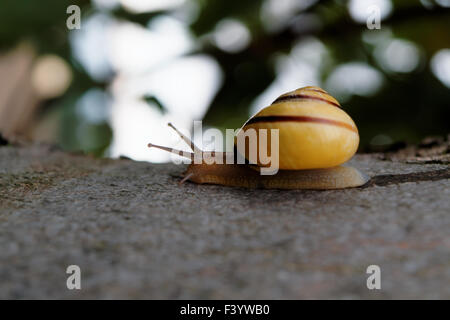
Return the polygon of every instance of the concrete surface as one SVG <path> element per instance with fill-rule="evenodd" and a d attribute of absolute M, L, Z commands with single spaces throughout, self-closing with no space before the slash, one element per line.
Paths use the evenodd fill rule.
<path fill-rule="evenodd" d="M 364 188 L 331 191 L 303 191 L 251 190 L 187 183 L 179 187 L 177 183 L 184 167 L 171 164 L 160 165 L 128 160 L 95 159 L 78 155 L 71 155 L 43 146 L 24 147 L 0 147 L 0 298 L 214 298 L 291 299 L 314 298 L 450 298 L 450 172 L 448 164 L 412 164 L 380 160 L 378 155 L 358 155 L 351 163 L 375 178 Z M 66 285 L 66 267 L 73 264 L 79 265 L 82 271 L 81 290 L 67 290 Z M 368 290 L 366 286 L 366 268 L 373 263 L 381 267 L 381 290 Z"/>

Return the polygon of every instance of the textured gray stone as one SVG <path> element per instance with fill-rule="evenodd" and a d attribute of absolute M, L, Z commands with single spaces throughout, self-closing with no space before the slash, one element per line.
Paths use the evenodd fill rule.
<path fill-rule="evenodd" d="M 253 190 L 187 183 L 179 186 L 177 177 L 185 168 L 171 164 L 153 164 L 128 160 L 108 160 L 68 154 L 41 146 L 26 147 L 0 147 L 0 298 L 251 298 L 255 299 L 346 298 L 450 298 L 450 193 L 449 166 L 444 164 L 411 164 L 378 160 L 377 155 L 358 155 L 351 162 L 374 178 L 368 186 L 362 188 L 330 191 L 309 191 Z M 382 290 L 368 290 L 366 286 L 366 267 L 372 264 L 380 265 L 382 274 Z M 70 291 L 66 287 L 66 266 L 78 264 L 82 271 L 82 289 Z"/>

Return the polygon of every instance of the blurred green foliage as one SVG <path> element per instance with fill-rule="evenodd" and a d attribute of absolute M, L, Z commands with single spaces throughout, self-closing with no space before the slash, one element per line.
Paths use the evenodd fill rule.
<path fill-rule="evenodd" d="M 440 49 L 450 47 L 450 9 L 435 4 L 427 10 L 420 1 L 394 0 L 392 13 L 382 23 L 383 28 L 389 28 L 395 37 L 411 41 L 418 45 L 423 55 L 421 65 L 413 71 L 403 74 L 386 72 L 373 57 L 373 47 L 363 41 L 363 33 L 367 31 L 366 25 L 355 22 L 348 13 L 346 1 L 318 1 L 306 8 L 294 13 L 301 20 L 305 13 L 319 18 L 321 25 L 297 29 L 289 24 L 272 32 L 266 31 L 261 20 L 262 0 L 242 0 L 238 1 L 220 0 L 197 0 L 199 12 L 197 17 L 190 26 L 192 32 L 199 40 L 214 29 L 218 21 L 228 17 L 239 19 L 248 27 L 252 34 L 251 42 L 244 50 L 232 53 L 221 50 L 209 42 L 203 42 L 190 54 L 205 53 L 215 58 L 223 71 L 224 81 L 204 119 L 205 124 L 222 128 L 239 128 L 247 118 L 250 103 L 273 82 L 277 75 L 273 59 L 279 53 L 287 54 L 299 40 L 309 36 L 317 37 L 328 49 L 332 57 L 332 63 L 321 69 L 321 81 L 325 81 L 335 67 L 342 63 L 358 61 L 367 63 L 382 73 L 385 79 L 382 89 L 370 97 L 354 95 L 343 106 L 350 113 L 360 129 L 362 150 L 369 150 L 372 137 L 381 134 L 387 135 L 395 141 L 415 142 L 427 135 L 441 135 L 449 133 L 450 105 L 450 91 L 432 73 L 429 66 L 430 57 Z M 109 145 L 113 133 L 107 123 L 87 124 L 74 111 L 77 99 L 88 89 L 94 87 L 105 89 L 112 78 L 100 81 L 90 78 L 86 71 L 73 58 L 69 41 L 69 31 L 66 27 L 66 7 L 74 3 L 81 7 L 83 18 L 99 10 L 89 1 L 49 0 L 36 1 L 16 0 L 2 0 L 0 14 L 0 49 L 10 48 L 23 39 L 32 42 L 40 53 L 54 53 L 62 57 L 72 65 L 74 81 L 64 96 L 46 103 L 48 108 L 60 108 L 62 125 L 61 141 L 64 147 L 74 150 L 79 149 L 99 154 Z M 160 15 L 167 14 L 164 10 L 138 14 L 134 14 L 119 6 L 107 13 L 113 17 L 146 26 L 150 20 Z M 155 95 L 144 98 L 161 109 L 165 108 Z M 83 142 L 80 129 L 89 142 Z"/>

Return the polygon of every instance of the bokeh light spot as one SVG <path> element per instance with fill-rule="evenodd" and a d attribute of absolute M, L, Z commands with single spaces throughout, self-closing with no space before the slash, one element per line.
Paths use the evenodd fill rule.
<path fill-rule="evenodd" d="M 437 4 L 443 7 L 447 7 L 446 8 L 450 7 L 450 0 L 435 0 Z"/>
<path fill-rule="evenodd" d="M 57 55 L 44 55 L 38 58 L 34 65 L 31 76 L 31 82 L 38 95 L 43 98 L 53 98 L 62 95 L 68 88 L 72 80 L 72 74 L 69 64 Z"/>
<path fill-rule="evenodd" d="M 434 74 L 445 86 L 450 87 L 450 49 L 446 48 L 448 49 L 443 49 L 439 51 L 432 57 L 431 62 L 431 67 L 432 71 Z"/>
<path fill-rule="evenodd" d="M 84 120 L 90 123 L 95 124 L 99 124 L 107 121 L 109 117 L 109 114 L 111 102 L 110 98 L 107 93 L 99 89 L 91 89 L 84 93 L 81 97 L 76 104 L 76 111 L 79 116 Z"/>
<path fill-rule="evenodd" d="M 265 0 L 261 7 L 260 18 L 264 28 L 270 32 L 274 32 L 279 30 L 286 26 L 290 23 L 297 13 L 307 8 L 313 4 L 317 2 L 317 0 L 305 0 L 301 1 L 295 0 Z"/>
<path fill-rule="evenodd" d="M 369 18 L 371 14 L 372 8 L 376 8 L 379 9 L 380 17 L 382 19 L 386 18 L 392 11 L 392 2 L 389 0 L 351 0 L 348 4 L 349 13 L 354 20 L 360 23 L 366 23 L 367 19 Z"/>
<path fill-rule="evenodd" d="M 176 7 L 182 4 L 186 0 L 120 0 L 120 1 L 124 8 L 133 13 L 141 13 L 154 11 L 161 10 L 165 10 Z"/>
<path fill-rule="evenodd" d="M 249 44 L 251 40 L 251 35 L 249 30 L 243 23 L 238 20 L 234 19 L 223 19 L 217 23 L 213 36 L 215 44 L 217 47 L 224 51 L 232 53 L 238 52 L 246 48 Z"/>
<path fill-rule="evenodd" d="M 376 93 L 381 88 L 383 81 L 383 75 L 377 70 L 365 63 L 359 62 L 353 62 L 340 65 L 333 70 L 326 82 L 326 88 L 340 100 L 344 101 L 348 99 L 351 95 L 370 96 Z"/>
<path fill-rule="evenodd" d="M 405 73 L 410 72 L 416 69 L 420 62 L 421 54 L 419 49 L 416 44 L 410 41 L 401 39 L 395 39 L 386 42 L 377 47 L 375 51 L 375 55 L 377 59 L 383 68 L 388 71 L 394 72 Z"/>
<path fill-rule="evenodd" d="M 105 14 L 95 14 L 82 21 L 83 27 L 79 30 L 73 30 L 70 34 L 70 40 L 71 42 L 73 55 L 78 62 L 80 62 L 90 77 L 98 81 L 107 81 L 112 75 L 112 68 L 110 64 L 108 56 L 109 40 L 109 33 L 111 26 L 115 24 L 115 21 L 109 16 Z"/>

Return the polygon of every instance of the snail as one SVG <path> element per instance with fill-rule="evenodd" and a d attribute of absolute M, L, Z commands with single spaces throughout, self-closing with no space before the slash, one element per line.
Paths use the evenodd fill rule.
<path fill-rule="evenodd" d="M 157 148 L 189 158 L 192 162 L 185 173 L 181 183 L 187 180 L 201 184 L 213 184 L 238 187 L 281 189 L 337 189 L 363 186 L 370 178 L 356 168 L 342 165 L 356 153 L 359 143 L 359 136 L 357 127 L 349 115 L 342 110 L 338 101 L 321 88 L 313 86 L 307 86 L 279 96 L 270 106 L 265 108 L 249 119 L 237 133 L 236 138 L 244 137 L 251 128 L 257 132 L 257 141 L 262 141 L 261 129 L 278 129 L 278 172 L 272 175 L 260 174 L 267 166 L 261 157 L 261 151 L 266 151 L 270 149 L 270 141 L 266 150 L 258 150 L 257 157 L 249 160 L 248 154 L 249 148 L 248 140 L 243 144 L 235 143 L 234 152 L 204 152 L 170 123 L 168 124 L 192 149 L 194 153 L 186 152 L 149 143 L 148 147 Z M 236 160 L 237 155 L 243 155 L 247 161 L 243 164 L 225 160 Z M 211 163 L 211 157 L 225 159 L 220 163 Z"/>

